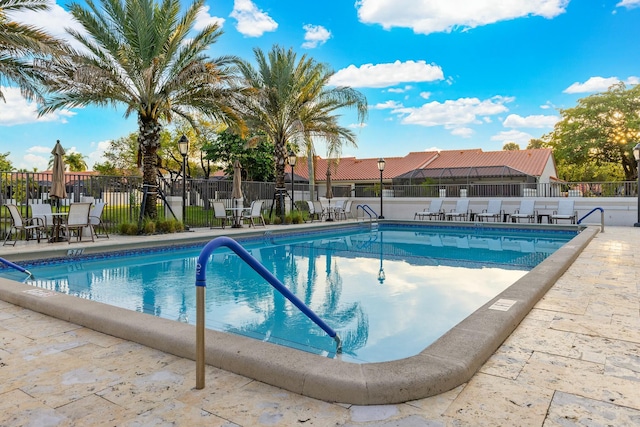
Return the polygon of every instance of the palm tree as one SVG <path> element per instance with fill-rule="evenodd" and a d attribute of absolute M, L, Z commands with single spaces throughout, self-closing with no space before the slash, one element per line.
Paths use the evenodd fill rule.
<path fill-rule="evenodd" d="M 356 145 L 356 137 L 352 131 L 339 125 L 336 111 L 344 107 L 355 107 L 361 122 L 365 120 L 367 113 L 367 99 L 359 92 L 349 87 L 329 87 L 329 81 L 334 73 L 326 66 L 304 55 L 298 60 L 296 53 L 292 49 L 286 50 L 275 44 L 267 56 L 257 47 L 254 51 L 257 68 L 245 61 L 239 62 L 239 69 L 251 94 L 246 99 L 244 118 L 251 129 L 264 132 L 274 145 L 276 188 L 284 188 L 286 150 L 293 146 L 306 148 L 313 145 L 313 140 L 323 140 L 328 146 L 330 155 L 339 153 L 343 144 Z M 278 200 L 277 214 L 281 214 L 281 207 Z"/>
<path fill-rule="evenodd" d="M 81 153 L 75 152 L 70 152 L 65 150 L 64 161 L 67 166 L 71 172 L 82 172 L 87 170 L 87 164 L 85 160 L 86 156 L 82 155 Z M 48 165 L 50 171 L 53 167 L 54 161 L 54 157 L 52 155 L 49 160 Z"/>
<path fill-rule="evenodd" d="M 19 86 L 22 95 L 28 99 L 41 98 L 40 74 L 33 61 L 63 52 L 67 47 L 64 42 L 55 38 L 38 28 L 9 20 L 7 13 L 27 11 L 49 10 L 48 0 L 0 0 L 0 82 L 13 82 Z M 0 100 L 4 100 L 4 95 L 0 89 Z"/>
<path fill-rule="evenodd" d="M 164 0 L 159 5 L 153 0 L 100 0 L 100 8 L 91 0 L 86 0 L 87 8 L 75 3 L 70 6 L 70 12 L 87 33 L 71 30 L 67 30 L 87 50 L 51 64 L 48 84 L 54 93 L 42 107 L 41 114 L 63 108 L 91 105 L 105 106 L 125 105 L 125 118 L 137 113 L 139 130 L 138 147 L 143 168 L 143 183 L 153 189 L 157 183 L 158 151 L 163 123 L 170 123 L 174 115 L 184 118 L 195 128 L 195 114 L 201 113 L 221 122 L 240 127 L 242 122 L 232 105 L 239 92 L 233 89 L 230 67 L 237 59 L 233 57 L 209 58 L 204 53 L 222 34 L 217 24 L 209 25 L 197 32 L 192 33 L 197 14 L 203 6 L 205 0 L 195 0 L 181 16 L 181 0 Z M 152 191 L 146 201 L 143 215 L 153 218 L 157 218 L 156 195 Z"/>

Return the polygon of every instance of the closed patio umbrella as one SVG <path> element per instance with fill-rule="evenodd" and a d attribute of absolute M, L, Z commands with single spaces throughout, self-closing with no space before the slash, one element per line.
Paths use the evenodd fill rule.
<path fill-rule="evenodd" d="M 59 206 L 59 200 L 67 197 L 65 185 L 65 175 L 64 177 L 65 167 L 64 158 L 65 152 L 58 139 L 52 152 L 53 158 L 52 180 L 50 196 L 56 198 L 58 208 Z"/>
<path fill-rule="evenodd" d="M 235 159 L 233 167 L 234 167 L 233 179 L 232 192 L 231 196 L 234 202 L 234 207 L 237 209 L 233 211 L 234 217 L 234 222 L 233 227 L 240 227 L 241 225 L 239 219 L 242 213 L 238 208 L 238 202 L 243 202 L 243 195 L 241 187 L 241 177 L 242 167 L 239 160 Z"/>
<path fill-rule="evenodd" d="M 328 165 L 326 173 L 326 191 L 325 198 L 329 201 L 328 214 L 326 221 L 333 221 L 331 206 L 331 200 L 333 196 L 331 185 L 331 174 L 330 165 Z"/>

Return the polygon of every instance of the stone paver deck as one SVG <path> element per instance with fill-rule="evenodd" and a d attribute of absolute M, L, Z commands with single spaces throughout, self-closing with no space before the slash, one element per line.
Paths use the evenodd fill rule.
<path fill-rule="evenodd" d="M 605 233 L 599 234 L 513 333 L 468 383 L 435 397 L 394 405 L 362 406 L 327 403 L 295 394 L 211 367 L 207 371 L 207 388 L 195 391 L 195 362 L 106 335 L 0 301 L 0 426 L 143 426 L 166 425 L 195 426 L 400 426 L 505 426 L 640 425 L 640 286 L 638 281 L 640 256 L 636 249 L 640 229 L 625 227 L 608 227 Z"/>

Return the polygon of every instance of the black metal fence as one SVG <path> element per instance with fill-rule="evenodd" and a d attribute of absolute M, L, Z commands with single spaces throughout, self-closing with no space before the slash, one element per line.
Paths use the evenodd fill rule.
<path fill-rule="evenodd" d="M 48 173 L 28 172 L 0 172 L 0 239 L 4 239 L 11 223 L 10 215 L 4 204 L 17 204 L 25 217 L 31 216 L 30 206 L 34 204 L 51 203 L 54 210 L 65 210 L 71 203 L 85 201 L 101 201 L 107 203 L 101 219 L 110 231 L 114 231 L 123 223 L 137 222 L 140 217 L 140 208 L 143 197 L 141 177 L 125 177 L 101 176 L 84 173 L 66 173 L 67 198 L 55 201 L 49 197 L 52 175 Z M 618 182 L 564 183 L 539 184 L 507 182 L 503 183 L 416 185 L 384 185 L 382 189 L 384 198 L 423 197 L 560 197 L 564 196 L 581 197 L 622 197 L 637 196 L 637 183 L 633 181 Z M 184 196 L 182 180 L 170 181 L 159 179 L 160 195 L 167 198 L 175 214 L 181 216 L 182 196 L 186 199 L 185 224 L 192 227 L 213 226 L 212 201 L 221 201 L 228 207 L 232 207 L 232 181 L 215 179 L 195 179 L 186 181 Z M 242 182 L 243 199 L 245 208 L 254 200 L 263 200 L 265 209 L 271 211 L 273 203 L 279 195 L 274 183 L 254 182 Z M 380 184 L 363 184 L 349 185 L 340 184 L 331 186 L 335 198 L 379 197 L 380 193 Z M 305 209 L 307 204 L 299 202 L 312 199 L 309 185 L 305 183 L 296 183 L 291 193 L 291 184 L 287 183 L 283 197 L 288 211 L 292 195 L 299 209 Z M 171 218 L 171 212 L 166 209 L 161 196 L 158 200 L 158 213 L 161 218 Z M 323 189 L 320 194 L 316 186 L 313 193 L 316 199 L 325 194 Z"/>

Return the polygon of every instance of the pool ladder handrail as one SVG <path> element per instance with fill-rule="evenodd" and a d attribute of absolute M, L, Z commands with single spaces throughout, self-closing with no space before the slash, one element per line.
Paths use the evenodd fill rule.
<path fill-rule="evenodd" d="M 579 219 L 577 222 L 578 225 L 580 225 L 582 221 L 596 211 L 600 211 L 601 213 L 601 232 L 604 232 L 604 209 L 601 207 L 595 207 L 590 211 Z"/>
<path fill-rule="evenodd" d="M 9 267 L 17 270 L 28 275 L 27 279 L 34 276 L 33 275 L 29 270 L 28 270 L 12 262 L 0 257 L 0 262 L 8 266 Z"/>
<path fill-rule="evenodd" d="M 356 207 L 356 212 L 358 209 L 362 209 L 363 213 L 363 219 L 364 217 L 364 213 L 365 213 L 369 216 L 369 220 L 372 221 L 375 215 L 375 219 L 378 219 L 378 214 L 367 204 L 358 204 Z"/>
<path fill-rule="evenodd" d="M 336 353 L 342 353 L 342 345 L 341 340 L 337 333 L 329 326 L 312 310 L 297 297 L 255 258 L 235 240 L 228 237 L 223 236 L 214 239 L 207 243 L 199 255 L 196 267 L 196 353 L 196 389 L 203 389 L 205 380 L 204 368 L 205 364 L 205 343 L 204 339 L 205 323 L 205 311 L 206 265 L 213 251 L 222 246 L 228 247 L 284 296 L 330 336 L 335 340 L 337 348 Z"/>

